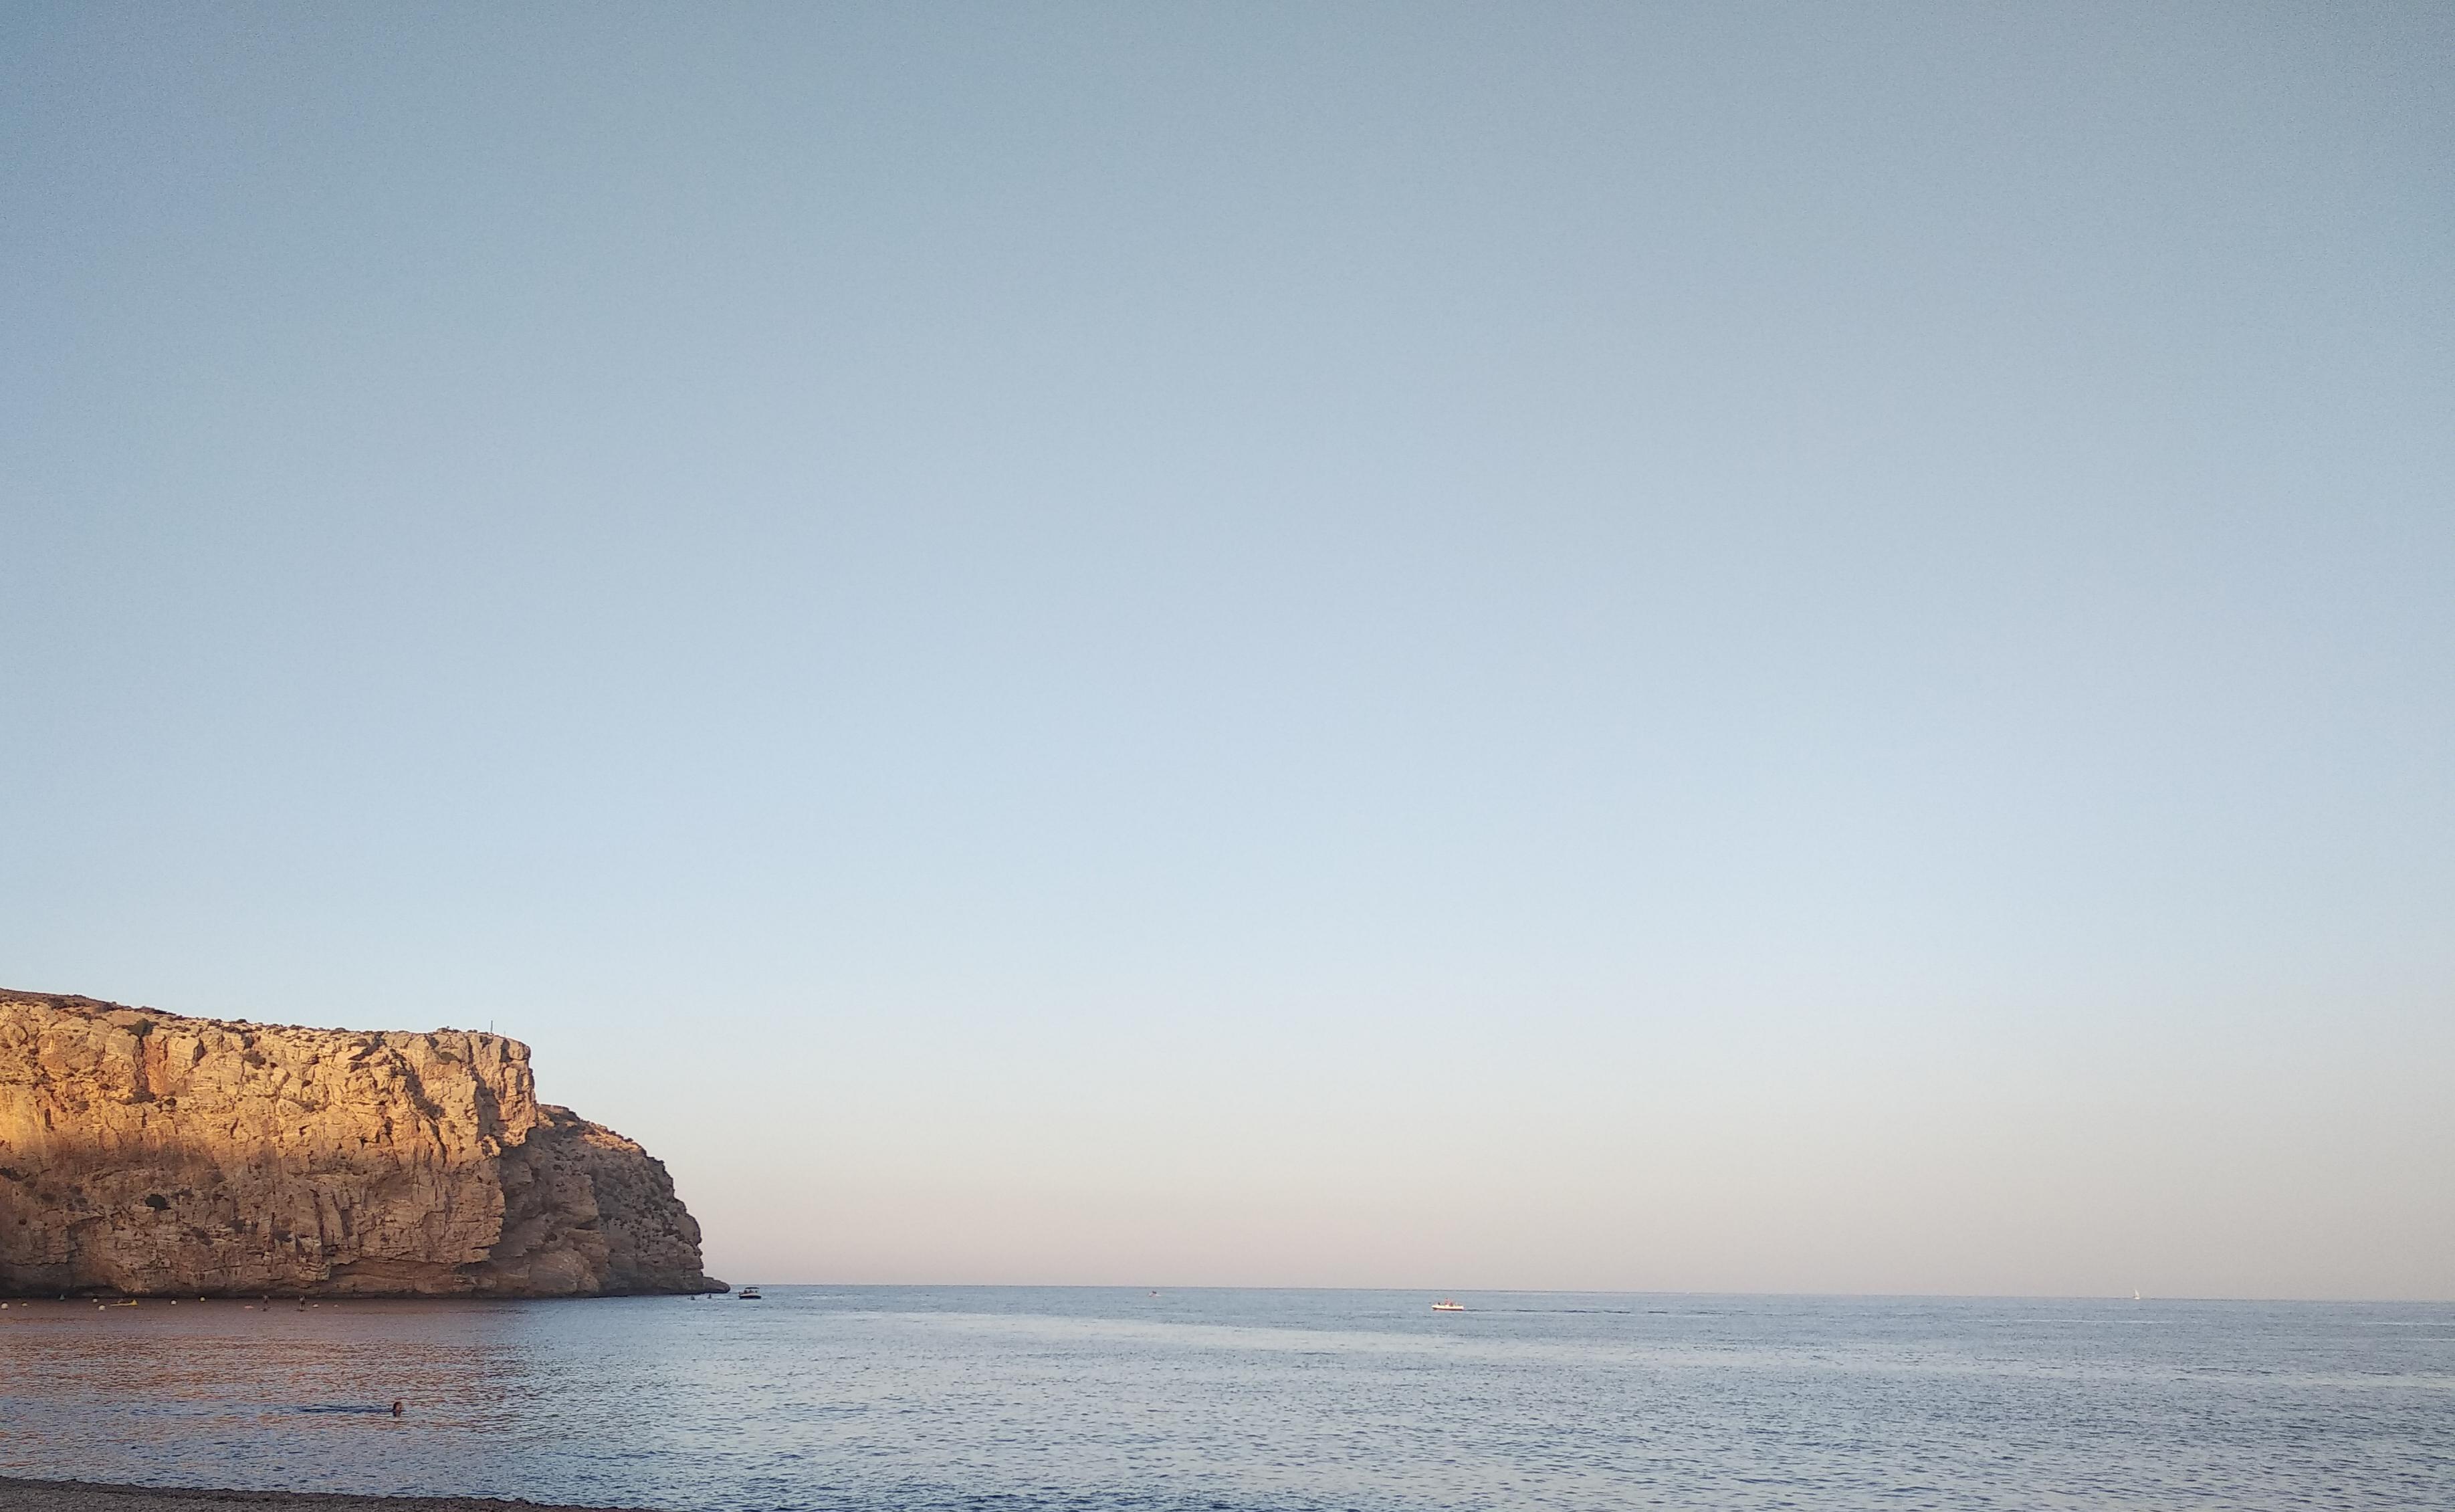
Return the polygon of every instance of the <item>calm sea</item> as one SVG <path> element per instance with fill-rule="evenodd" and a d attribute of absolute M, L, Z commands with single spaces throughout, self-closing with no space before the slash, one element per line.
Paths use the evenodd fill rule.
<path fill-rule="evenodd" d="M 677 1509 L 1189 1509 L 1737 1508 L 2455 1508 L 2455 1306 L 1732 1298 L 1475 1293 L 1465 1314 L 1432 1314 L 1425 1293 L 776 1287 L 761 1301 L 652 1299 L 538 1303 L 144 1304 L 15 1303 L 0 1315 L 0 1471 L 23 1475 L 198 1485 L 468 1494 Z"/>

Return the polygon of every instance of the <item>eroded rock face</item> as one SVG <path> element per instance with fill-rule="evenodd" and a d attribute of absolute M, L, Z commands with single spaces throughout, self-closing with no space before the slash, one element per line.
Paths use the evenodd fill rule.
<path fill-rule="evenodd" d="M 0 1293 L 560 1296 L 723 1290 L 700 1271 L 700 1228 L 676 1197 L 666 1169 L 630 1139 L 536 1099 L 526 1045 L 496 1035 L 465 1032 L 354 1033 L 196 1019 L 77 998 L 0 991 Z"/>

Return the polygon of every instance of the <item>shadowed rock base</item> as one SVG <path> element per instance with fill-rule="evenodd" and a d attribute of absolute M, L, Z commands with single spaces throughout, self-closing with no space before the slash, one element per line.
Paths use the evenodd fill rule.
<path fill-rule="evenodd" d="M 544 1297 L 724 1291 L 701 1270 L 700 1235 L 661 1163 L 621 1135 L 536 1099 L 527 1046 L 491 1033 L 355 1033 L 198 1019 L 77 998 L 0 991 L 0 1295 L 443 1296 Z"/>

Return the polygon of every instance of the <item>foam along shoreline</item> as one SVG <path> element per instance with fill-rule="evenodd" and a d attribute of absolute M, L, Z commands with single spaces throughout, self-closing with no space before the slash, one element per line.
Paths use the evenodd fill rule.
<path fill-rule="evenodd" d="M 229 1512 L 233 1509 L 288 1509 L 292 1512 L 636 1512 L 639 1509 L 580 1508 L 514 1500 L 416 1496 L 369 1496 L 325 1493 L 183 1488 L 0 1477 L 0 1512 Z"/>

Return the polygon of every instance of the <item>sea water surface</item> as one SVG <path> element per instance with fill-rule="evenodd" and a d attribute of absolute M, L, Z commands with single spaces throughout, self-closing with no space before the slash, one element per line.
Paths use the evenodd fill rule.
<path fill-rule="evenodd" d="M 764 1300 L 638 1299 L 554 1302 L 179 1303 L 14 1302 L 0 1314 L 0 1474 L 191 1485 L 455 1494 L 715 1512 L 799 1509 L 1178 1509 L 1749 1508 L 2455 1508 L 2455 1306 L 1476 1294 L 1464 1313 L 1433 1313 L 1420 1292 L 770 1287 Z"/>

